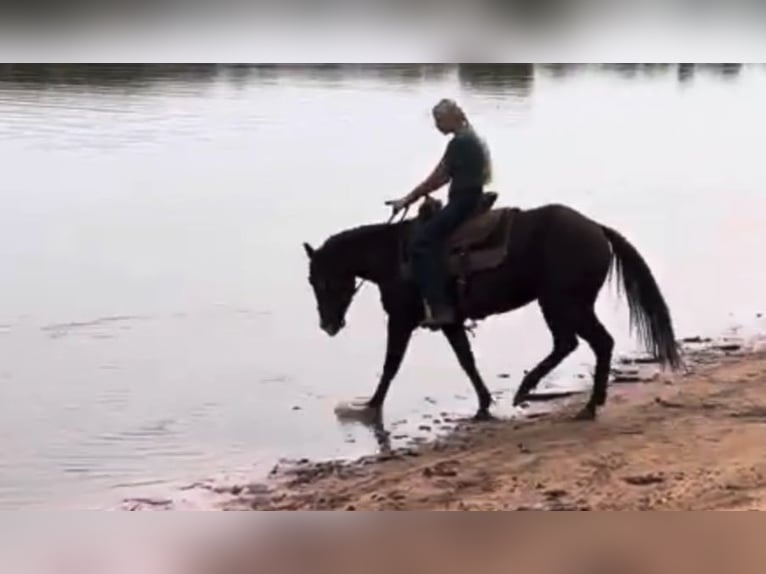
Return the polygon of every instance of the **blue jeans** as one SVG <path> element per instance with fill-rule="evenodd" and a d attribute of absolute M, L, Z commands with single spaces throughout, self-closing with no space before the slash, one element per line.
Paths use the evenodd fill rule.
<path fill-rule="evenodd" d="M 410 240 L 410 251 L 413 277 L 432 310 L 437 311 L 450 306 L 446 288 L 449 277 L 447 262 L 446 243 L 451 234 L 475 212 L 482 195 L 481 189 L 461 192 L 450 197 L 446 206 L 427 221 L 417 226 Z"/>

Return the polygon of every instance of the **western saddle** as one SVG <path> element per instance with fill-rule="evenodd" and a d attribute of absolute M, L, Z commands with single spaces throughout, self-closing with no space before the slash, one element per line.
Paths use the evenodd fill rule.
<path fill-rule="evenodd" d="M 500 266 L 507 255 L 509 235 L 514 215 L 519 210 L 511 208 L 493 208 L 499 193 L 489 191 L 484 193 L 473 215 L 459 227 L 449 238 L 447 248 L 448 263 L 451 275 L 461 277 L 464 281 L 466 276 L 474 272 Z M 425 222 L 438 212 L 443 206 L 441 201 L 429 196 L 422 202 L 416 220 L 416 225 Z"/>

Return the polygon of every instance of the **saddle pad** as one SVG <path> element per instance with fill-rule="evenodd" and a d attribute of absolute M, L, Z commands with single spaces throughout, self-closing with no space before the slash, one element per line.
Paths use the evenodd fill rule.
<path fill-rule="evenodd" d="M 518 209 L 506 208 L 500 208 L 475 219 L 486 219 L 475 228 L 466 228 L 465 234 L 472 240 L 460 243 L 450 244 L 451 250 L 448 260 L 450 275 L 467 275 L 471 273 L 501 266 L 508 254 L 510 234 Z"/>

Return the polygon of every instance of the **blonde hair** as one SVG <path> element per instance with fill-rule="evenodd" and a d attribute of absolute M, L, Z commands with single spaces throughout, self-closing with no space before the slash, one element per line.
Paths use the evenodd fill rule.
<path fill-rule="evenodd" d="M 463 109 L 453 100 L 448 98 L 444 98 L 437 103 L 433 108 L 433 115 L 437 117 L 452 114 L 463 124 L 469 129 L 475 132 L 474 128 L 468 119 Z M 485 158 L 484 167 L 483 181 L 485 185 L 491 182 L 493 173 L 491 155 L 488 147 L 484 139 L 476 135 L 479 141 Z"/>

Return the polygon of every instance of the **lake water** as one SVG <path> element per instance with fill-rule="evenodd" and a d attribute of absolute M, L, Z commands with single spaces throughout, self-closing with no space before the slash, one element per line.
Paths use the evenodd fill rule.
<path fill-rule="evenodd" d="M 0 262 L 0 509 L 44 507 L 76 500 L 98 507 L 125 496 L 226 470 L 246 472 L 267 468 L 280 457 L 355 455 L 375 451 L 375 438 L 364 428 L 339 425 L 332 411 L 337 402 L 373 392 L 384 353 L 384 318 L 374 286 L 365 286 L 350 310 L 347 330 L 332 340 L 319 330 L 302 241 L 317 244 L 343 228 L 388 218 L 383 202 L 407 192 L 431 170 L 447 141 L 433 129 L 429 109 L 440 97 L 457 97 L 492 148 L 499 202 L 527 207 L 561 201 L 624 233 L 648 260 L 672 310 L 678 335 L 718 334 L 737 326 L 760 327 L 755 315 L 766 310 L 765 227 L 766 70 L 758 66 L 510 66 L 302 67 L 139 67 L 90 69 L 55 67 L 2 69 L 0 76 Z M 427 412 L 472 413 L 475 405 L 470 386 L 441 336 L 419 332 L 389 396 L 387 421 L 412 420 Z M 550 338 L 536 306 L 482 323 L 473 342 L 481 369 L 492 391 L 508 390 L 549 350 Z M 606 289 L 598 307 L 622 354 L 640 350 L 627 331 L 627 306 Z M 553 386 L 580 385 L 593 360 L 584 346 L 546 382 Z"/>

